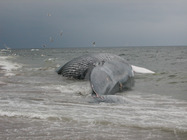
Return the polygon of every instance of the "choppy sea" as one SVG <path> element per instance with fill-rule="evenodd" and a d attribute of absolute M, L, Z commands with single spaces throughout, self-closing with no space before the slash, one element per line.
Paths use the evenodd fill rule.
<path fill-rule="evenodd" d="M 22 49 L 0 50 L 0 140 L 6 140 L 74 140 L 165 140 L 187 140 L 187 47 L 175 46 L 171 47 L 136 47 L 90 48 L 49 49 Z M 91 90 L 89 82 L 64 78 L 55 72 L 57 68 L 73 58 L 77 57 L 84 54 L 98 53 L 100 52 L 111 53 L 119 55 L 127 60 L 130 64 L 147 68 L 157 73 L 153 74 L 135 74 L 135 85 L 133 89 L 129 91 L 125 91 L 117 94 L 124 103 L 95 103 L 91 101 Z"/>

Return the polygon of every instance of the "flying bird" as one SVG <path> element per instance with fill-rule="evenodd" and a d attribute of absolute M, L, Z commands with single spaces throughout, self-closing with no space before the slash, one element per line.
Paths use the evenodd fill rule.
<path fill-rule="evenodd" d="M 95 42 L 92 43 L 95 48 Z"/>

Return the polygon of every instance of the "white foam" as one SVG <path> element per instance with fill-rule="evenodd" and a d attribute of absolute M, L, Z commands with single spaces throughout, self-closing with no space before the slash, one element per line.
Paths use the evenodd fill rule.
<path fill-rule="evenodd" d="M 91 125 L 96 126 L 101 123 L 106 124 L 113 126 L 121 126 L 134 127 L 146 129 L 157 129 L 169 131 L 173 131 L 185 133 L 187 132 L 187 121 L 186 102 L 174 99 L 170 99 L 166 97 L 154 95 L 127 95 L 123 98 L 126 99 L 128 103 L 124 105 L 110 104 L 81 104 L 77 102 L 62 102 L 62 99 L 66 97 L 66 101 L 68 94 L 64 97 L 59 96 L 56 98 L 51 98 L 50 99 L 48 95 L 46 100 L 45 98 L 44 102 L 36 102 L 32 104 L 29 104 L 28 100 L 0 100 L 0 116 L 15 117 L 21 118 L 42 119 L 48 119 L 53 118 L 57 120 L 63 119 L 63 118 L 74 121 L 79 122 L 79 124 L 87 122 L 88 127 L 91 123 Z M 70 95 L 72 100 L 73 98 L 72 93 Z M 135 100 L 139 100 L 138 104 Z M 59 97 L 63 98 L 58 100 Z M 54 94 L 50 97 L 55 96 Z M 65 87 L 60 87 L 63 89 Z"/>
<path fill-rule="evenodd" d="M 42 119 L 46 119 L 51 116 L 49 115 L 51 114 L 46 114 L 45 112 L 45 114 L 38 112 L 34 112 L 24 111 L 26 112 L 22 111 L 23 112 L 15 111 L 0 111 L 0 116 L 14 117 L 18 117 L 33 118 Z"/>
<path fill-rule="evenodd" d="M 31 51 L 39 51 L 39 49 L 31 49 Z"/>
<path fill-rule="evenodd" d="M 3 71 L 5 71 L 5 76 L 11 76 L 15 75 L 13 72 L 13 70 L 16 70 L 22 67 L 22 65 L 17 63 L 14 63 L 8 60 L 9 57 L 10 59 L 10 56 L 1 56 L 0 59 L 0 64 L 2 67 Z"/>
<path fill-rule="evenodd" d="M 9 48 L 5 49 L 1 49 L 0 52 L 11 52 L 11 49 Z"/>
<path fill-rule="evenodd" d="M 85 81 L 81 81 L 83 82 L 77 82 L 66 85 L 58 85 L 44 86 L 40 87 L 47 90 L 54 89 L 55 89 L 61 92 L 61 93 L 65 93 L 65 95 L 70 94 L 70 95 L 75 94 L 87 95 L 91 93 L 91 89 L 89 85 L 89 82 Z"/>

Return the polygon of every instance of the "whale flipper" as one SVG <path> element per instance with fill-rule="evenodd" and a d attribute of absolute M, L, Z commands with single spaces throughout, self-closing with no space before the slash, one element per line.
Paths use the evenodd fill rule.
<path fill-rule="evenodd" d="M 149 74 L 148 73 L 152 74 L 156 73 L 150 70 L 145 68 L 132 65 L 131 65 L 134 72 L 138 73 L 147 74 L 145 73 Z"/>

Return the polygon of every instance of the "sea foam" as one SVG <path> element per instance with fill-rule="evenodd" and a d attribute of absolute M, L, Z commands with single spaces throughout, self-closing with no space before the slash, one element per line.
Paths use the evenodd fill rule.
<path fill-rule="evenodd" d="M 2 70 L 5 74 L 5 76 L 13 76 L 16 74 L 14 73 L 13 72 L 13 71 L 18 69 L 22 67 L 22 65 L 17 63 L 12 62 L 9 60 L 8 59 L 12 57 L 10 56 L 1 56 L 0 59 L 0 64 L 2 68 Z"/>

